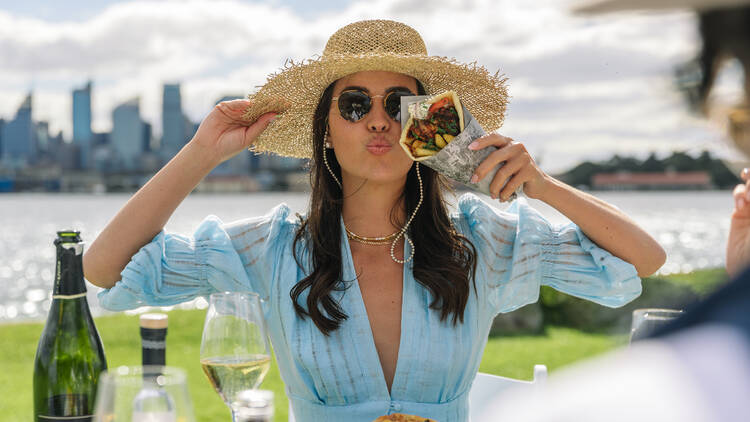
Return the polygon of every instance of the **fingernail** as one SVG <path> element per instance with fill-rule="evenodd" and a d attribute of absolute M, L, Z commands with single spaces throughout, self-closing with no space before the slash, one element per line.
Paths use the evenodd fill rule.
<path fill-rule="evenodd" d="M 477 175 L 475 174 L 473 175 L 472 176 L 470 182 L 473 184 L 478 182 L 479 179 Z"/>
<path fill-rule="evenodd" d="M 745 196 L 745 199 L 750 201 L 750 190 L 747 190 L 744 196 Z"/>
<path fill-rule="evenodd" d="M 268 121 L 268 123 L 270 123 L 277 119 L 278 115 L 276 114 L 274 114 Z"/>
<path fill-rule="evenodd" d="M 737 198 L 736 203 L 736 207 L 737 209 L 741 209 L 744 207 L 745 201 L 741 198 Z"/>
<path fill-rule="evenodd" d="M 469 144 L 468 148 L 472 150 L 478 149 L 479 145 L 479 142 L 475 141 L 470 144 Z"/>

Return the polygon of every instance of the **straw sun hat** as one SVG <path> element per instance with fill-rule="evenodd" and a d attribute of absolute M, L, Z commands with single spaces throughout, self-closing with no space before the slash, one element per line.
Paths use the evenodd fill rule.
<path fill-rule="evenodd" d="M 312 155 L 313 129 L 313 116 L 324 90 L 337 79 L 359 71 L 376 70 L 388 71 L 410 75 L 421 82 L 428 94 L 436 94 L 448 90 L 455 91 L 464 105 L 488 133 L 502 126 L 508 99 L 506 79 L 496 73 L 491 75 L 485 68 L 474 63 L 463 64 L 446 57 L 428 56 L 424 42 L 419 34 L 412 28 L 404 24 L 387 20 L 370 20 L 352 23 L 340 29 L 329 38 L 322 55 L 299 63 L 290 62 L 278 72 L 269 76 L 266 83 L 255 93 L 248 96 L 252 104 L 244 113 L 244 118 L 252 122 L 265 112 L 274 111 L 279 112 L 278 116 L 256 140 L 252 148 L 255 152 L 271 152 L 284 156 L 309 159 Z"/>

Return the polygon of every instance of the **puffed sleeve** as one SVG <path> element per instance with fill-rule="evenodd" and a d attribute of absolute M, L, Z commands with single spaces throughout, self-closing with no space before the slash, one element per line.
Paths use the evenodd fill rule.
<path fill-rule="evenodd" d="M 455 221 L 461 231 L 472 241 L 478 252 L 477 287 L 486 295 L 489 311 L 494 314 L 511 311 L 538 300 L 540 285 L 547 285 L 567 294 L 592 301 L 610 307 L 619 307 L 638 297 L 641 292 L 641 281 L 634 266 L 614 256 L 594 243 L 573 223 L 555 227 L 527 203 L 525 198 L 519 198 L 504 212 L 490 206 L 473 194 L 465 194 L 459 199 L 458 214 Z"/>
<path fill-rule="evenodd" d="M 209 216 L 200 224 L 191 236 L 160 232 L 153 240 L 138 251 L 121 273 L 121 279 L 111 288 L 102 291 L 97 295 L 102 308 L 116 311 L 130 309 L 145 305 L 158 306 L 172 305 L 220 291 L 254 291 L 265 297 L 273 277 L 273 269 L 278 250 L 288 241 L 285 225 L 289 210 L 283 203 L 264 216 L 247 219 L 225 225 L 216 216 Z"/>

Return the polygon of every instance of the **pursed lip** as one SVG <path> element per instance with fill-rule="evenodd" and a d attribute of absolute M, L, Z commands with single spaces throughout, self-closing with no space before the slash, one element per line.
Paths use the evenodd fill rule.
<path fill-rule="evenodd" d="M 377 155 L 385 154 L 393 148 L 393 144 L 392 144 L 383 138 L 379 137 L 373 139 L 366 144 L 366 149 L 370 152 Z"/>

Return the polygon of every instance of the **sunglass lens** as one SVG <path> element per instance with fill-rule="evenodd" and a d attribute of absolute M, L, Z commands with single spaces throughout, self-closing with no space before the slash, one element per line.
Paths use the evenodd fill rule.
<path fill-rule="evenodd" d="M 400 123 L 401 117 L 401 97 L 413 95 L 412 93 L 408 92 L 401 92 L 397 91 L 389 94 L 386 99 L 384 106 L 386 111 L 388 115 L 396 121 Z"/>
<path fill-rule="evenodd" d="M 371 102 L 369 96 L 362 92 L 354 91 L 348 91 L 343 93 L 339 96 L 338 103 L 340 112 L 343 118 L 352 122 L 360 121 L 369 111 L 371 107 Z"/>

